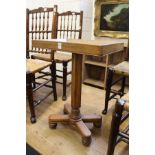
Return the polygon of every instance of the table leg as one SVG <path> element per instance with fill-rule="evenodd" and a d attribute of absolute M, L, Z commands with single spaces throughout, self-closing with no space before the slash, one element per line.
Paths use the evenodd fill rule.
<path fill-rule="evenodd" d="M 75 124 L 77 128 L 82 136 L 82 143 L 87 146 L 91 143 L 91 132 L 90 131 L 82 120 L 75 123 Z"/>
<path fill-rule="evenodd" d="M 102 123 L 102 119 L 101 116 L 99 116 L 95 114 L 90 114 L 92 115 L 83 115 L 82 118 L 83 122 L 87 123 L 92 122 L 93 122 L 94 127 L 99 128 L 100 128 Z"/>
<path fill-rule="evenodd" d="M 80 112 L 81 102 L 81 92 L 82 76 L 82 61 L 83 55 L 77 54 L 72 54 L 72 77 L 71 94 L 71 110 L 70 117 L 73 119 L 77 119 L 77 120 L 81 118 Z"/>
<path fill-rule="evenodd" d="M 50 115 L 49 118 L 49 123 L 50 127 L 55 128 L 57 124 L 57 122 L 66 122 L 73 126 L 77 127 L 76 128 L 80 133 L 82 137 L 82 141 L 84 145 L 88 146 L 91 142 L 91 133 L 89 129 L 87 127 L 84 122 L 91 122 L 93 123 L 95 127 L 101 127 L 102 119 L 102 117 L 97 115 L 89 115 L 91 116 L 85 115 L 81 115 L 80 111 L 81 103 L 81 92 L 82 74 L 82 55 L 78 54 L 72 54 L 72 76 L 71 95 L 71 106 L 67 104 L 64 107 L 64 113 L 68 115 Z"/>

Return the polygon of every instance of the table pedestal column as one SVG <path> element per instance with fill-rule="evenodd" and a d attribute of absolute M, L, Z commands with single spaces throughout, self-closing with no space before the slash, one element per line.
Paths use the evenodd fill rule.
<path fill-rule="evenodd" d="M 84 145 L 88 146 L 91 142 L 91 133 L 89 129 L 87 127 L 84 122 L 91 122 L 95 125 L 93 126 L 100 128 L 101 126 L 102 121 L 102 117 L 97 115 L 81 115 L 80 111 L 81 103 L 81 92 L 82 74 L 82 56 L 84 55 L 76 54 L 72 54 L 72 76 L 71 95 L 71 106 L 67 104 L 66 104 L 64 108 L 64 113 L 67 115 L 50 115 L 49 118 L 49 125 L 51 128 L 55 128 L 57 126 L 57 122 L 63 122 L 68 123 L 73 126 L 79 131 L 82 137 L 82 141 Z"/>

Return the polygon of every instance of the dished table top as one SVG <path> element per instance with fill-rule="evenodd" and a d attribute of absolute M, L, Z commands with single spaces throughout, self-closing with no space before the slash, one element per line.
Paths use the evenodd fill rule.
<path fill-rule="evenodd" d="M 119 41 L 113 40 L 107 40 L 103 41 L 99 40 L 94 40 L 74 39 L 50 39 L 46 40 L 33 40 L 32 42 L 32 46 L 38 48 L 45 48 L 54 50 L 65 51 L 78 54 L 93 55 L 100 56 L 112 53 L 123 50 L 124 48 L 124 43 Z"/>

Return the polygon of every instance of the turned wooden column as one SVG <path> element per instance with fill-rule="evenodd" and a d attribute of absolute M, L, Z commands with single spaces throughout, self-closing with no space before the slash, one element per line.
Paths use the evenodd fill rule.
<path fill-rule="evenodd" d="M 70 117 L 77 120 L 81 118 L 80 110 L 81 104 L 81 91 L 82 75 L 82 55 L 78 54 L 72 54 L 72 77 L 71 94 L 71 108 L 72 106 L 71 110 Z"/>

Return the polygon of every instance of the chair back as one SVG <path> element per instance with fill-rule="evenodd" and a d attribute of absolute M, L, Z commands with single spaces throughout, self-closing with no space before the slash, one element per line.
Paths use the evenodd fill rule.
<path fill-rule="evenodd" d="M 44 49 L 36 48 L 32 47 L 32 40 L 41 39 L 49 39 L 56 38 L 56 34 L 54 31 L 56 23 L 56 19 L 57 5 L 53 5 L 55 6 L 52 8 L 47 8 L 39 7 L 38 9 L 34 9 L 32 10 L 26 9 L 26 57 L 29 58 L 30 56 L 29 52 L 44 53 L 51 53 L 51 57 L 54 57 L 54 54 L 52 54 L 52 51 L 48 49 Z"/>
<path fill-rule="evenodd" d="M 57 14 L 57 22 L 56 35 L 58 39 L 81 39 L 82 35 L 82 31 L 83 17 L 83 11 L 79 12 L 66 11 L 68 12 L 58 13 Z"/>

